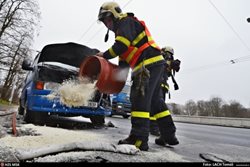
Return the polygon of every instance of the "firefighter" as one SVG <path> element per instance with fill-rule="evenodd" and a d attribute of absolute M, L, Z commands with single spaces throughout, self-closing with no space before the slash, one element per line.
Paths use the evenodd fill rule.
<path fill-rule="evenodd" d="M 133 13 L 122 13 L 122 10 L 116 2 L 106 2 L 99 8 L 98 20 L 104 23 L 104 24 L 108 29 L 105 39 L 107 42 L 109 30 L 113 31 L 115 35 L 115 42 L 107 51 L 98 53 L 97 56 L 101 56 L 107 59 L 111 59 L 117 56 L 123 60 L 123 64 L 129 65 L 132 70 L 131 78 L 132 82 L 130 97 L 131 103 L 131 123 L 132 125 L 130 133 L 128 137 L 118 142 L 118 144 L 127 144 L 134 145 L 141 150 L 148 151 L 149 125 L 150 112 L 156 118 L 159 125 L 160 133 L 161 134 L 160 138 L 165 144 L 174 145 L 180 144 L 175 135 L 176 129 L 169 111 L 164 101 L 160 85 L 163 72 L 165 65 L 165 60 L 161 54 L 161 50 L 154 41 L 144 22 L 137 19 Z M 156 139 L 156 145 L 158 140 Z"/>
<path fill-rule="evenodd" d="M 170 99 L 169 84 L 167 83 L 168 79 L 171 75 L 172 69 L 170 67 L 171 61 L 173 61 L 174 60 L 173 55 L 174 55 L 174 51 L 172 47 L 168 46 L 167 47 L 163 47 L 161 50 L 163 56 L 165 60 L 166 64 L 165 64 L 166 66 L 163 74 L 162 77 L 161 87 L 163 92 L 163 96 L 164 102 L 166 99 L 166 94 L 168 94 L 169 92 L 169 97 Z M 150 134 L 156 136 L 160 136 L 158 125 L 156 119 L 156 118 L 151 115 L 150 118 Z"/>
<path fill-rule="evenodd" d="M 178 59 L 174 59 L 174 49 L 172 47 L 168 46 L 167 47 L 163 47 L 161 50 L 165 60 L 166 60 L 166 71 L 163 76 L 163 81 L 161 87 L 162 85 L 164 95 L 168 93 L 169 93 L 169 99 L 170 97 L 169 86 L 167 82 L 169 76 L 170 77 L 171 77 L 174 84 L 174 89 L 177 90 L 179 89 L 179 87 L 174 77 L 176 72 L 179 72 L 180 68 L 181 61 Z M 165 100 L 165 95 L 164 98 Z"/>
<path fill-rule="evenodd" d="M 162 55 L 163 55 L 166 62 L 165 72 L 162 78 L 162 82 L 161 85 L 163 93 L 164 99 L 165 101 L 166 99 L 166 94 L 169 93 L 169 84 L 167 83 L 168 79 L 169 76 L 170 78 L 173 69 L 171 67 L 171 61 L 175 60 L 174 59 L 173 54 L 174 56 L 174 49 L 172 47 L 168 46 L 166 47 L 164 47 L 160 50 L 162 51 Z"/>

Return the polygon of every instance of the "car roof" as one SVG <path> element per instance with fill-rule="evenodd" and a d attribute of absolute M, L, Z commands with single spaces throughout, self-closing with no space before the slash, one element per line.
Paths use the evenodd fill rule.
<path fill-rule="evenodd" d="M 59 62 L 65 64 L 72 65 L 70 66 L 80 67 L 80 65 L 84 59 L 88 56 L 90 56 L 94 55 L 99 52 L 99 50 L 88 47 L 84 45 L 82 45 L 77 43 L 70 42 L 66 43 L 61 43 L 51 44 L 47 45 L 43 48 L 39 57 L 38 63 L 41 62 Z"/>

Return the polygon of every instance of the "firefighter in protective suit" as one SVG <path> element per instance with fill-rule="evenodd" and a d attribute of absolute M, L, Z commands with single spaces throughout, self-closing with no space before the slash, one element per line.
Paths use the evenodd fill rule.
<path fill-rule="evenodd" d="M 163 81 L 161 87 L 162 85 L 164 95 L 168 93 L 169 93 L 169 99 L 170 97 L 169 86 L 167 82 L 169 76 L 170 77 L 171 77 L 174 84 L 174 89 L 177 90 L 179 89 L 179 87 L 174 77 L 176 72 L 179 72 L 180 68 L 181 61 L 178 59 L 174 59 L 174 49 L 172 47 L 168 46 L 166 47 L 164 47 L 160 50 L 162 50 L 162 54 L 164 58 L 166 61 L 166 71 L 163 76 Z M 165 100 L 165 95 L 164 98 Z"/>
<path fill-rule="evenodd" d="M 161 53 L 160 49 L 154 41 L 144 22 L 137 19 L 133 13 L 122 13 L 122 11 L 118 4 L 114 2 L 106 2 L 99 8 L 98 20 L 104 23 L 108 30 L 104 40 L 107 41 L 107 39 L 109 30 L 113 31 L 115 35 L 115 42 L 107 51 L 98 53 L 97 56 L 101 56 L 107 59 L 111 59 L 117 56 L 123 60 L 123 67 L 128 66 L 132 69 L 131 80 L 132 78 L 132 83 L 130 96 L 131 104 L 131 123 L 132 125 L 130 133 L 128 137 L 118 142 L 118 144 L 127 144 L 134 145 L 141 150 L 148 151 L 149 125 L 150 112 L 152 113 L 157 120 L 159 126 L 161 137 L 155 140 L 157 145 L 159 139 L 164 143 L 164 144 L 175 145 L 180 144 L 175 136 L 176 128 L 169 111 L 164 101 L 160 85 L 165 65 L 165 61 Z"/>
<path fill-rule="evenodd" d="M 178 59 L 174 60 L 174 50 L 172 47 L 168 46 L 166 46 L 161 49 L 163 57 L 164 57 L 166 64 L 164 65 L 166 65 L 162 78 L 161 87 L 163 92 L 163 96 L 164 102 L 166 99 L 166 94 L 169 94 L 169 100 L 170 98 L 170 94 L 169 90 L 168 77 L 173 77 L 173 73 L 178 72 L 180 68 L 180 62 Z M 157 123 L 156 118 L 151 115 L 150 118 L 150 133 L 153 135 L 158 136 L 160 135 L 159 132 L 158 124 Z M 178 88 L 176 81 L 173 81 L 174 83 L 175 90 L 179 89 Z"/>

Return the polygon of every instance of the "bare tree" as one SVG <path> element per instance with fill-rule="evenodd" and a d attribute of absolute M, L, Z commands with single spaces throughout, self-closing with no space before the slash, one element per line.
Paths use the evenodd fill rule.
<path fill-rule="evenodd" d="M 14 77 L 18 77 L 18 81 L 24 78 L 23 73 L 21 70 L 21 66 L 22 60 L 26 57 L 32 57 L 32 51 L 31 49 L 33 40 L 35 33 L 39 31 L 38 27 L 39 25 L 40 15 L 39 8 L 38 4 L 36 0 L 1 0 L 0 5 L 0 63 L 1 67 L 0 70 L 1 74 L 5 74 L 5 78 L 2 82 L 3 86 L 1 93 L 1 98 L 8 99 L 8 97 L 10 90 L 13 86 Z M 20 83 L 19 81 L 17 87 L 20 87 Z"/>
<path fill-rule="evenodd" d="M 197 112 L 196 114 L 200 116 L 206 116 L 225 117 L 233 117 L 250 118 L 250 109 L 247 109 L 243 107 L 240 103 L 234 100 L 230 101 L 230 104 L 226 104 L 220 97 L 213 97 L 208 101 L 200 100 L 195 104 L 196 103 L 192 100 L 187 101 L 185 105 L 185 109 L 188 113 L 190 115 L 194 115 L 195 111 Z"/>
<path fill-rule="evenodd" d="M 221 108 L 224 102 L 223 101 L 220 97 L 213 97 L 209 102 L 209 108 L 211 115 L 212 116 L 214 116 L 219 117 L 224 115 L 221 113 Z"/>
<path fill-rule="evenodd" d="M 240 118 L 247 117 L 248 113 L 247 111 L 248 111 L 247 109 L 242 106 L 239 102 L 235 101 L 231 101 L 229 105 L 227 104 L 226 104 L 222 106 L 222 110 L 226 118 L 227 117 L 233 117 L 238 118 L 236 117 Z"/>
<path fill-rule="evenodd" d="M 1 97 L 5 99 L 8 98 L 9 94 L 7 93 L 10 91 L 10 87 L 14 85 L 12 84 L 16 84 L 17 83 L 13 83 L 15 77 L 18 77 L 18 71 L 20 68 L 19 69 L 20 59 L 17 57 L 23 57 L 18 55 L 21 49 L 22 43 L 24 42 L 24 38 L 21 40 L 16 48 L 14 53 L 10 53 L 10 54 L 14 54 L 10 56 L 10 62 L 9 66 L 5 80 L 3 87 L 3 91 L 2 92 Z"/>
<path fill-rule="evenodd" d="M 0 23 L 1 27 L 0 32 L 0 38 L 1 40 L 4 34 L 11 35 L 16 35 L 12 33 L 15 32 L 20 32 L 21 29 L 26 29 L 26 32 L 32 33 L 35 31 L 31 31 L 29 30 L 34 30 L 34 25 L 37 25 L 38 20 L 36 20 L 40 18 L 39 6 L 36 0 L 2 0 L 0 4 Z"/>
<path fill-rule="evenodd" d="M 197 107 L 196 103 L 192 100 L 188 100 L 190 101 L 186 102 L 185 107 L 186 112 L 187 110 L 188 115 L 195 115 L 197 112 Z"/>
<path fill-rule="evenodd" d="M 183 106 L 182 108 L 181 105 L 174 103 L 169 103 L 171 104 L 167 104 L 169 108 L 173 114 L 178 115 L 183 114 L 183 109 L 182 111 Z"/>
<path fill-rule="evenodd" d="M 201 100 L 200 99 L 197 103 L 197 109 L 200 116 L 211 116 L 211 113 L 209 107 L 209 102 Z"/>

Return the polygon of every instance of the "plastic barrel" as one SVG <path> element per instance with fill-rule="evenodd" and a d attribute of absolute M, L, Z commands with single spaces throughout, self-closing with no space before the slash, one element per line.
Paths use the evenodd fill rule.
<path fill-rule="evenodd" d="M 102 93 L 111 94 L 115 93 L 119 93 L 121 91 L 125 84 L 126 80 L 116 79 L 118 78 L 114 76 L 118 76 L 121 71 L 121 67 L 120 69 L 119 66 L 112 63 L 101 57 L 97 56 L 88 56 L 88 57 L 84 59 L 80 66 L 79 72 L 79 76 L 82 77 L 87 77 L 91 79 L 92 80 L 97 80 L 96 85 L 97 89 Z"/>

